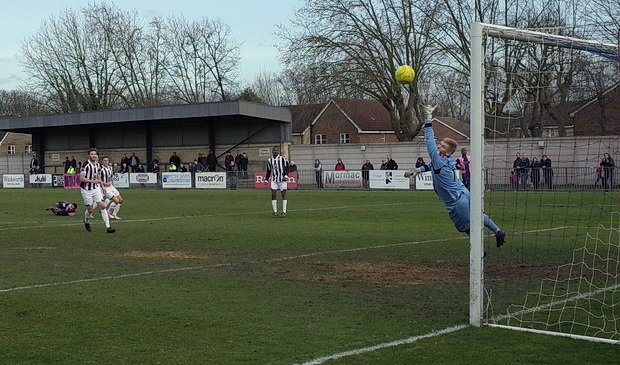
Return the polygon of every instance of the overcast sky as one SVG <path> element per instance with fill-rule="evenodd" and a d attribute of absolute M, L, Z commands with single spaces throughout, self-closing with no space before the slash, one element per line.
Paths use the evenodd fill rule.
<path fill-rule="evenodd" d="M 118 0 L 106 2 L 124 10 L 136 10 L 142 19 L 149 20 L 156 16 L 165 18 L 171 15 L 181 15 L 189 20 L 204 18 L 219 19 L 231 27 L 231 40 L 241 44 L 240 81 L 251 82 L 260 70 L 280 71 L 276 46 L 279 40 L 273 35 L 277 24 L 287 24 L 294 14 L 294 10 L 302 6 L 302 0 Z M 76 10 L 87 5 L 91 0 L 3 0 L 0 10 L 0 89 L 8 90 L 17 88 L 20 78 L 24 78 L 18 63 L 19 54 L 22 42 L 37 32 L 42 22 L 48 20 L 50 16 L 58 16 L 63 9 L 70 8 Z"/>

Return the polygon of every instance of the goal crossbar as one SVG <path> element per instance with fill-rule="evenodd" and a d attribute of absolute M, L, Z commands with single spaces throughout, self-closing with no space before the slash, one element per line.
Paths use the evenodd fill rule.
<path fill-rule="evenodd" d="M 502 26 L 479 23 L 483 28 L 483 32 L 492 37 L 504 39 L 508 39 L 540 44 L 552 44 L 563 47 L 590 52 L 616 61 L 620 61 L 619 49 L 617 44 L 611 44 L 565 36 L 544 33 L 536 31 L 511 28 Z"/>

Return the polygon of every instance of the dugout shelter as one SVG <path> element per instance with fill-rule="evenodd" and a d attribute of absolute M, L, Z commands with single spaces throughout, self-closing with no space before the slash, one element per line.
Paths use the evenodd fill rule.
<path fill-rule="evenodd" d="M 135 153 L 146 167 L 155 158 L 165 164 L 173 151 L 182 156 L 184 162 L 190 162 L 200 153 L 208 153 L 211 149 L 220 157 L 229 150 L 241 149 L 250 155 L 250 160 L 259 160 L 259 150 L 278 145 L 286 151 L 292 140 L 292 120 L 290 111 L 285 108 L 245 101 L 230 101 L 82 112 L 50 115 L 0 118 L 0 130 L 4 131 L 31 134 L 33 150 L 38 154 L 40 165 L 48 168 L 61 164 L 65 156 L 74 156 L 79 160 L 85 160 L 86 150 L 95 146 L 101 153 L 116 157 Z"/>

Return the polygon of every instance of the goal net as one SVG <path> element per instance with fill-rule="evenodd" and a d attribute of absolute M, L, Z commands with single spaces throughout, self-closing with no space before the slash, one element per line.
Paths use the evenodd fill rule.
<path fill-rule="evenodd" d="M 616 43 L 579 39 L 567 29 L 544 30 L 523 30 L 479 23 L 472 25 L 471 92 L 471 145 L 472 167 L 471 185 L 470 324 L 478 326 L 482 324 L 615 343 L 620 342 L 620 215 L 617 211 L 620 176 L 612 161 L 620 160 L 620 84 L 618 48 Z M 482 211 L 488 214 L 507 234 L 505 246 L 497 248 L 493 236 L 483 229 Z"/>

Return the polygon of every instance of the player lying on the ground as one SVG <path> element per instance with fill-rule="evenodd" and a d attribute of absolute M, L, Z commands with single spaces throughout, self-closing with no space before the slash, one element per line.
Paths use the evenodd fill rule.
<path fill-rule="evenodd" d="M 77 204 L 75 203 L 71 203 L 64 201 L 60 201 L 58 202 L 57 202 L 56 206 L 51 206 L 44 209 L 47 211 L 52 211 L 53 214 L 61 216 L 73 216 L 76 214 Z"/>
<path fill-rule="evenodd" d="M 456 176 L 455 171 L 456 168 L 451 156 L 456 151 L 457 145 L 456 141 L 450 138 L 445 138 L 436 145 L 434 132 L 432 125 L 432 113 L 438 106 L 426 103 L 421 106 L 425 119 L 424 123 L 425 139 L 426 146 L 431 160 L 429 164 L 408 171 L 403 175 L 408 178 L 417 176 L 421 172 L 431 171 L 435 191 L 439 199 L 443 201 L 451 219 L 458 231 L 470 234 L 470 192 Z M 484 226 L 493 231 L 495 235 L 497 247 L 503 246 L 505 239 L 505 234 L 493 221 L 488 215 L 483 214 L 484 222 Z"/>

